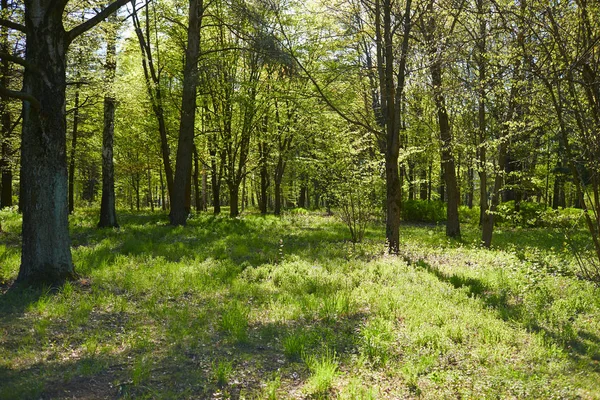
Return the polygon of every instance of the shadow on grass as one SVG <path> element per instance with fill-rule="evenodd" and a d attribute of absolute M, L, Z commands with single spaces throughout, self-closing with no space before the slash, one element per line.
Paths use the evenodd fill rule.
<path fill-rule="evenodd" d="M 309 376 L 308 370 L 302 359 L 303 354 L 317 354 L 325 349 L 334 350 L 338 362 L 344 362 L 355 354 L 358 341 L 356 326 L 366 317 L 360 313 L 337 316 L 329 319 L 313 319 L 281 323 L 261 323 L 250 325 L 247 339 L 242 342 L 235 342 L 228 333 L 218 329 L 193 330 L 184 335 L 179 332 L 172 332 L 167 342 L 156 337 L 150 338 L 140 347 L 134 346 L 124 351 L 107 354 L 81 355 L 66 361 L 61 360 L 63 353 L 25 368 L 12 368 L 0 367 L 0 399 L 104 398 L 212 398 L 220 391 L 222 398 L 260 398 L 265 382 L 271 381 L 276 376 L 286 383 L 286 387 L 301 387 Z M 286 355 L 282 342 L 289 336 L 301 336 L 304 341 L 300 354 Z M 224 312 L 226 306 L 220 306 L 210 310 L 216 324 Z M 231 369 L 219 378 L 218 366 L 228 365 Z M 117 317 L 109 315 L 100 319 L 102 324 Z"/>
<path fill-rule="evenodd" d="M 594 333 L 583 330 L 576 330 L 570 320 L 566 320 L 559 326 L 548 327 L 540 320 L 539 316 L 528 313 L 524 303 L 510 302 L 508 292 L 490 287 L 480 280 L 474 278 L 451 274 L 447 274 L 432 266 L 423 260 L 419 260 L 415 265 L 432 274 L 441 281 L 450 284 L 456 289 L 466 289 L 469 296 L 479 299 L 488 307 L 494 309 L 502 320 L 515 322 L 526 328 L 529 332 L 541 333 L 548 344 L 555 345 L 563 349 L 574 361 L 583 362 L 593 370 L 600 372 L 600 366 L 597 362 L 600 358 L 600 336 Z"/>

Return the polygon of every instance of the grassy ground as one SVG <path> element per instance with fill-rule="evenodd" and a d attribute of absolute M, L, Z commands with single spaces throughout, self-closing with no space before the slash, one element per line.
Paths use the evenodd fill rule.
<path fill-rule="evenodd" d="M 19 215 L 3 212 L 0 245 L 0 399 L 43 398 L 201 398 L 331 398 L 352 399 L 401 398 L 561 398 L 600 399 L 600 292 L 574 276 L 571 255 L 564 251 L 562 234 L 551 230 L 501 229 L 495 237 L 496 248 L 488 251 L 477 247 L 477 227 L 464 226 L 463 241 L 447 241 L 440 226 L 402 226 L 402 258 L 383 255 L 383 227 L 372 227 L 363 245 L 348 244 L 346 227 L 334 218 L 313 214 L 292 213 L 283 218 L 248 215 L 238 219 L 196 215 L 185 229 L 168 227 L 164 215 L 120 213 L 121 230 L 95 230 L 96 210 L 85 210 L 72 217 L 73 257 L 82 279 L 57 290 L 8 289 L 19 268 Z"/>

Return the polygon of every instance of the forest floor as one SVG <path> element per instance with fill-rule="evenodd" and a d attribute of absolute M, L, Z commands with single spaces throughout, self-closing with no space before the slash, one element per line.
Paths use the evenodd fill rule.
<path fill-rule="evenodd" d="M 119 212 L 121 229 L 96 230 L 97 210 L 81 210 L 71 220 L 74 262 L 81 279 L 56 290 L 17 289 L 9 287 L 18 273 L 20 253 L 20 216 L 3 211 L 0 238 L 0 399 L 64 399 L 135 398 L 161 399 L 290 398 L 390 399 L 403 398 L 600 399 L 600 290 L 577 278 L 573 256 L 566 249 L 560 230 L 498 227 L 492 251 L 478 247 L 478 227 L 464 225 L 462 240 L 446 240 L 443 226 L 404 224 L 401 229 L 402 257 L 385 256 L 383 226 L 372 226 L 363 244 L 351 245 L 346 227 L 335 218 L 315 213 L 292 212 L 282 218 L 247 215 L 237 219 L 200 214 L 193 217 L 186 228 L 171 228 L 163 214 Z M 581 231 L 577 240 L 587 240 Z"/>

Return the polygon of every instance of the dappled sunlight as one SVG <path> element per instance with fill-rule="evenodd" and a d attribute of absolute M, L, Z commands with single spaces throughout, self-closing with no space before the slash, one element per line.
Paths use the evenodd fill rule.
<path fill-rule="evenodd" d="M 167 227 L 162 216 L 124 214 L 120 230 L 96 230 L 91 214 L 78 214 L 73 220 L 73 255 L 82 280 L 67 283 L 58 290 L 13 288 L 0 296 L 1 361 L 0 376 L 5 388 L 0 397 L 127 397 L 166 398 L 209 397 L 302 398 L 402 398 L 507 397 L 522 398 L 595 396 L 594 382 L 600 379 L 600 339 L 597 335 L 600 304 L 591 285 L 573 278 L 573 274 L 537 267 L 545 250 L 521 239 L 489 251 L 470 243 L 467 229 L 461 241 L 447 240 L 436 226 L 403 226 L 402 257 L 386 256 L 380 227 L 370 227 L 363 243 L 351 244 L 341 222 L 314 214 L 277 218 L 248 215 L 237 220 L 196 214 L 185 229 Z M 536 229 L 521 233 L 536 234 Z"/>

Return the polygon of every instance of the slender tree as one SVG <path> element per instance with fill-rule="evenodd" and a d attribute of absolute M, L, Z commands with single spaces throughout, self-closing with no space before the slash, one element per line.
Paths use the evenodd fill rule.
<path fill-rule="evenodd" d="M 198 61 L 200 46 L 200 31 L 203 12 L 203 0 L 189 0 L 189 19 L 187 33 L 187 45 L 185 55 L 182 104 L 175 178 L 172 195 L 172 205 L 170 217 L 172 225 L 185 225 L 189 211 L 189 191 L 191 177 L 193 144 L 195 128 L 196 102 L 196 90 L 198 79 Z"/>

